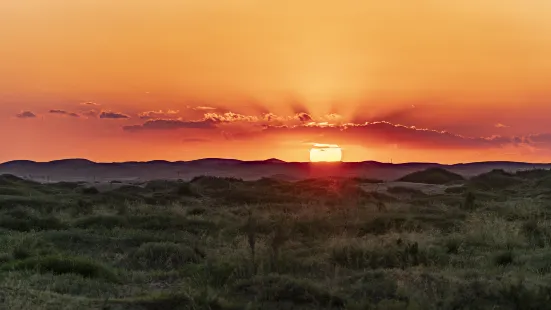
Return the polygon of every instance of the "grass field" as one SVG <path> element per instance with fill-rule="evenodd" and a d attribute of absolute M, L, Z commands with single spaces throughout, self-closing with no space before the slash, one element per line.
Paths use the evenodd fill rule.
<path fill-rule="evenodd" d="M 512 174 L 497 170 L 468 180 L 450 179 L 448 187 L 440 172 L 437 178 L 426 175 L 439 190 L 427 191 L 404 185 L 380 184 L 384 190 L 375 190 L 375 180 L 353 179 L 319 179 L 289 182 L 266 179 L 254 181 L 199 176 L 191 181 L 157 181 L 135 185 L 119 185 L 99 192 L 94 186 L 73 183 L 39 184 L 8 175 L 0 176 L 0 309 L 358 309 L 551 309 L 551 171 L 535 170 Z M 415 174 L 416 183 L 424 178 L 423 174 Z"/>

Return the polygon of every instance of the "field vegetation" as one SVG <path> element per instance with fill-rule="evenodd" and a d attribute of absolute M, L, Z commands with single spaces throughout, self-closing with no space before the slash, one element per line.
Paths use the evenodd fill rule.
<path fill-rule="evenodd" d="M 119 184 L 108 190 L 98 190 L 93 184 L 67 183 L 40 184 L 10 175 L 0 175 L 0 309 L 144 309 L 418 309 L 551 309 L 551 171 L 539 170 L 511 173 L 497 170 L 469 179 L 438 170 L 430 169 L 403 178 L 400 187 L 388 186 L 386 191 L 366 190 L 364 185 L 379 182 L 375 180 L 328 178 L 292 182 L 265 178 L 256 181 L 200 176 L 188 182 L 180 180 L 161 180 L 140 184 Z M 444 193 L 431 194 L 404 185 L 404 181 L 448 186 Z"/>

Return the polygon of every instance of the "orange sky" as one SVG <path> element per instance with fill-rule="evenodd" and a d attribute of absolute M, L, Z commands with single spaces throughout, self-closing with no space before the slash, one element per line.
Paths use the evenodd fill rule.
<path fill-rule="evenodd" d="M 254 160 L 275 157 L 285 160 L 307 160 L 312 143 L 341 144 L 344 160 L 467 162 L 485 160 L 551 161 L 551 129 L 547 124 L 551 114 L 551 2 L 545 0 L 421 1 L 376 0 L 304 1 L 94 0 L 21 0 L 0 2 L 0 146 L 0 162 L 16 159 L 46 160 L 81 157 L 99 161 L 147 160 L 154 159 L 185 160 L 203 157 L 229 157 Z"/>

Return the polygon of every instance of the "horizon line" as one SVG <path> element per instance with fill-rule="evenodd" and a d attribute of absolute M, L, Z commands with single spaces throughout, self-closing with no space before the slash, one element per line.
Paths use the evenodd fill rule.
<path fill-rule="evenodd" d="M 278 161 L 281 163 L 292 163 L 315 164 L 328 164 L 351 163 L 368 163 L 366 162 L 392 165 L 419 164 L 448 166 L 469 164 L 492 163 L 513 163 L 522 164 L 545 165 L 551 165 L 551 162 L 529 162 L 517 161 L 497 160 L 485 161 L 463 162 L 449 163 L 427 162 L 385 162 L 373 160 L 353 161 L 323 162 L 299 161 L 287 161 L 275 158 L 244 160 L 234 158 L 212 157 L 206 157 L 204 158 L 200 158 L 188 160 L 178 160 L 174 161 L 159 159 L 140 161 L 135 160 L 119 161 L 96 161 L 84 158 L 63 158 L 46 161 L 40 161 L 25 159 L 17 159 L 4 162 L 0 162 L 0 165 L 2 165 L 19 162 L 29 162 L 43 164 L 65 161 L 85 161 L 96 164 L 113 164 L 136 163 L 149 163 L 156 162 L 179 163 L 186 163 L 207 160 L 235 161 L 240 162 L 261 162 Z"/>

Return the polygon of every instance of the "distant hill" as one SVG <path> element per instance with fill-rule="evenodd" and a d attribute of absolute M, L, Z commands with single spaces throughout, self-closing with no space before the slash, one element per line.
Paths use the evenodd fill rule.
<path fill-rule="evenodd" d="M 254 180 L 266 177 L 272 177 L 289 180 L 297 180 L 330 176 L 339 177 L 349 177 L 389 181 L 407 177 L 417 181 L 444 182 L 450 180 L 459 180 L 459 175 L 462 179 L 499 169 L 513 173 L 520 170 L 551 169 L 551 164 L 538 164 L 514 162 L 484 162 L 447 165 L 435 163 L 407 163 L 395 164 L 372 161 L 356 162 L 346 162 L 323 165 L 306 162 L 287 162 L 274 158 L 265 160 L 249 161 L 243 161 L 234 159 L 212 158 L 206 158 L 197 160 L 172 162 L 160 160 L 144 162 L 130 162 L 98 163 L 83 159 L 63 159 L 50 162 L 37 162 L 24 160 L 7 162 L 0 165 L 0 174 L 11 174 L 21 178 L 43 182 L 75 181 L 90 182 L 106 182 L 114 180 L 140 182 L 157 179 L 190 180 L 194 177 L 202 175 L 206 176 L 233 177 L 245 180 Z M 422 172 L 427 170 L 435 176 L 428 176 L 426 171 L 420 175 L 409 175 L 418 172 Z"/>
<path fill-rule="evenodd" d="M 489 172 L 476 176 L 470 179 L 470 186 L 482 190 L 486 190 L 505 189 L 519 184 L 524 182 L 525 180 L 516 174 L 510 173 L 505 171 L 501 169 L 494 169 Z"/>
<path fill-rule="evenodd" d="M 456 173 L 451 172 L 445 169 L 437 167 L 429 168 L 424 170 L 411 173 L 397 180 L 403 182 L 405 182 L 432 184 L 447 184 L 460 181 L 464 181 L 466 179 L 464 177 Z"/>

